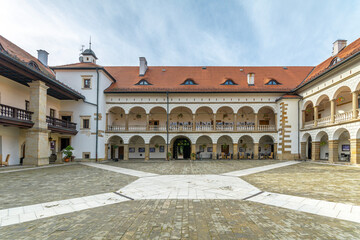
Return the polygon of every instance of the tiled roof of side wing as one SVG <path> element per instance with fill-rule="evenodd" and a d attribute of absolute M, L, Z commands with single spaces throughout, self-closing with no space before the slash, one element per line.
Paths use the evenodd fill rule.
<path fill-rule="evenodd" d="M 300 86 L 301 86 L 313 80 L 327 71 L 330 70 L 336 66 L 360 51 L 360 38 L 350 44 L 340 51 L 337 55 L 333 56 L 330 57 L 315 67 L 313 71 L 306 78 L 301 84 Z M 336 62 L 332 62 L 335 61 L 336 59 Z"/>
<path fill-rule="evenodd" d="M 139 67 L 104 67 L 117 81 L 104 91 L 107 92 L 156 92 L 163 91 L 186 92 L 288 92 L 300 84 L 314 67 L 289 67 L 285 68 L 281 67 L 209 67 L 204 68 L 200 67 L 188 67 L 160 66 L 154 67 L 150 66 L 146 72 L 145 76 L 139 76 Z M 248 85 L 247 80 L 248 73 L 255 73 L 255 79 L 254 85 Z M 188 79 L 193 80 L 197 85 L 181 85 Z M 143 78 L 152 85 L 136 85 Z M 277 85 L 266 85 L 270 79 L 275 79 L 279 84 Z M 227 79 L 231 79 L 236 85 L 222 85 Z"/>

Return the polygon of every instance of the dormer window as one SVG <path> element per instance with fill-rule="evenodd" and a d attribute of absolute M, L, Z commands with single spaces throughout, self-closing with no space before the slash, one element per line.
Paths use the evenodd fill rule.
<path fill-rule="evenodd" d="M 247 77 L 248 77 L 247 81 L 248 79 L 248 85 L 254 85 L 255 73 L 249 73 Z"/>
<path fill-rule="evenodd" d="M 141 80 L 136 84 L 134 85 L 153 85 L 151 84 L 147 81 L 148 80 L 143 79 Z"/>
<path fill-rule="evenodd" d="M 273 79 L 272 79 L 267 83 L 265 84 L 267 85 L 280 85 L 280 83 Z"/>
<path fill-rule="evenodd" d="M 330 67 L 334 65 L 340 61 L 341 59 L 339 57 L 335 57 L 331 62 L 329 66 Z"/>
<path fill-rule="evenodd" d="M 27 64 L 33 68 L 37 69 L 35 70 L 40 70 L 38 66 L 34 61 L 31 61 Z"/>
<path fill-rule="evenodd" d="M 186 80 L 185 81 L 185 82 L 180 85 L 197 85 L 192 79 L 188 79 Z"/>
<path fill-rule="evenodd" d="M 224 83 L 220 84 L 223 85 L 238 85 L 230 79 L 227 79 Z"/>

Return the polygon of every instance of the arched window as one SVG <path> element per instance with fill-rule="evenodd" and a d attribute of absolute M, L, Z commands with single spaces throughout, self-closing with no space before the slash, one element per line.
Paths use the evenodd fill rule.
<path fill-rule="evenodd" d="M 40 71 L 40 70 L 38 66 L 34 61 L 30 61 L 28 64 L 29 66 L 35 69 Z"/>
<path fill-rule="evenodd" d="M 230 79 L 227 79 L 224 83 L 220 84 L 223 85 L 238 85 Z"/>
<path fill-rule="evenodd" d="M 267 85 L 280 85 L 280 83 L 273 79 L 272 79 L 267 83 L 265 84 Z"/>
<path fill-rule="evenodd" d="M 197 85 L 192 79 L 188 79 L 186 80 L 185 81 L 185 82 L 180 85 Z"/>
<path fill-rule="evenodd" d="M 134 85 L 153 85 L 151 84 L 147 81 L 148 80 L 143 79 L 141 80 L 137 83 Z"/>
<path fill-rule="evenodd" d="M 342 60 L 338 57 L 335 57 L 331 62 L 329 66 L 330 67 L 341 61 Z"/>

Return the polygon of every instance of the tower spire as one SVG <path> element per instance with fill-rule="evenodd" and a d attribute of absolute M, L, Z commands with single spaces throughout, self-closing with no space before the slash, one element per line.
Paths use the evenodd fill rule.
<path fill-rule="evenodd" d="M 90 35 L 89 48 L 91 51 L 91 37 Z"/>

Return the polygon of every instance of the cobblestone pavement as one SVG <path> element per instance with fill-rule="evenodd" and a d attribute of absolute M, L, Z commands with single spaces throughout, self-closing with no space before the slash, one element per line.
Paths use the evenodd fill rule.
<path fill-rule="evenodd" d="M 0 239 L 224 239 L 346 239 L 360 239 L 360 225 L 349 222 L 265 205 L 237 200 L 143 200 L 139 201 L 129 201 L 93 209 L 5 227 L 1 228 Z"/>
<path fill-rule="evenodd" d="M 85 166 L 78 164 L 70 165 L 57 166 L 32 170 L 27 170 L 0 174 L 0 209 L 4 209 L 14 207 L 65 199 L 69 198 L 73 198 L 114 191 L 136 180 L 136 177 L 120 174 Z"/>
<path fill-rule="evenodd" d="M 114 166 L 132 169 L 159 174 L 173 175 L 200 174 L 219 174 L 232 171 L 250 168 L 272 164 L 280 162 L 277 160 L 199 160 L 195 161 L 185 160 L 180 160 L 164 161 L 166 160 L 157 161 L 131 160 L 127 161 L 111 162 L 105 164 L 113 165 Z"/>
<path fill-rule="evenodd" d="M 276 169 L 241 177 L 245 180 L 263 191 L 267 191 L 322 200 L 351 204 L 360 205 L 360 167 L 340 166 L 311 163 L 302 163 L 294 165 Z"/>

